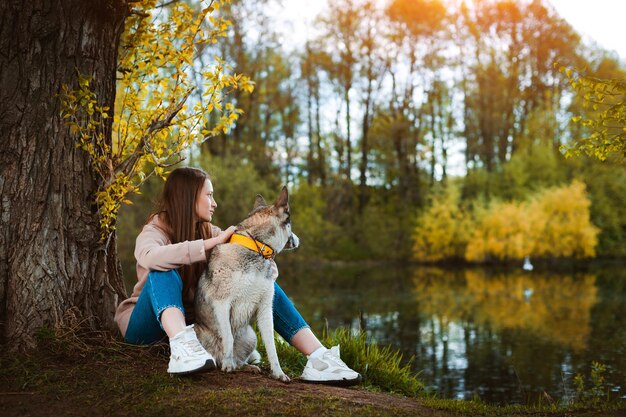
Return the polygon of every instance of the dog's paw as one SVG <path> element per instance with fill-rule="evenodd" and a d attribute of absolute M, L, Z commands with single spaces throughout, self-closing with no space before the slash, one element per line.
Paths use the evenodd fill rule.
<path fill-rule="evenodd" d="M 221 364 L 221 370 L 225 372 L 232 372 L 237 369 L 236 363 L 234 359 L 231 357 L 229 358 L 224 358 Z"/>
<path fill-rule="evenodd" d="M 280 373 L 276 373 L 272 372 L 271 375 L 271 377 L 280 381 L 284 383 L 288 383 L 290 382 L 290 378 L 285 374 L 281 371 Z"/>
<path fill-rule="evenodd" d="M 244 364 L 244 369 L 255 374 L 260 374 L 261 372 L 261 368 L 258 367 L 258 366 L 250 364 L 246 364 L 245 366 Z"/>

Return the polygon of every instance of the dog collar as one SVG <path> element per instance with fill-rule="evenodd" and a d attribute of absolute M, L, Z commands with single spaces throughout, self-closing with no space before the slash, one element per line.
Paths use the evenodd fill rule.
<path fill-rule="evenodd" d="M 230 237 L 229 243 L 237 244 L 245 247 L 253 251 L 258 253 L 266 259 L 273 259 L 275 256 L 274 250 L 270 246 L 251 237 L 243 235 L 244 234 L 235 233 Z"/>

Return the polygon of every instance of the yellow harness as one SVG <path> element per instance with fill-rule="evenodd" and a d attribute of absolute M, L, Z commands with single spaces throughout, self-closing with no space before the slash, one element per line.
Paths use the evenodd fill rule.
<path fill-rule="evenodd" d="M 251 237 L 241 234 L 235 233 L 230 237 L 229 243 L 237 244 L 245 247 L 253 251 L 258 253 L 266 259 L 273 259 L 275 256 L 274 250 L 270 246 Z"/>

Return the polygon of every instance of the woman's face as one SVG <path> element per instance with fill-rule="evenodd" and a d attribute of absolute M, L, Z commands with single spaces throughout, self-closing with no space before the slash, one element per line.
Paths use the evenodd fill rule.
<path fill-rule="evenodd" d="M 196 199 L 196 214 L 199 220 L 206 222 L 211 221 L 213 213 L 217 205 L 214 198 L 213 193 L 213 187 L 211 181 L 207 179 L 205 182 Z"/>

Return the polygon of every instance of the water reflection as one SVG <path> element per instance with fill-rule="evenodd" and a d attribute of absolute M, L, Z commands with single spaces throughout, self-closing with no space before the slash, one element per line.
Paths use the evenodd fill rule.
<path fill-rule="evenodd" d="M 450 321 L 461 323 L 467 322 L 481 328 L 488 328 L 499 333 L 508 330 L 524 331 L 527 336 L 550 340 L 579 351 L 585 349 L 591 328 L 590 323 L 591 309 L 597 300 L 596 276 L 588 274 L 564 276 L 541 274 L 530 274 L 523 272 L 500 273 L 489 275 L 483 270 L 464 270 L 455 276 L 433 268 L 416 270 L 413 275 L 415 294 L 419 304 L 421 313 L 437 318 L 445 328 Z"/>
<path fill-rule="evenodd" d="M 554 273 L 474 269 L 404 268 L 385 265 L 314 268 L 281 266 L 281 284 L 316 330 L 341 326 L 364 330 L 379 343 L 392 344 L 401 350 L 406 358 L 415 357 L 413 365 L 425 381 L 446 397 L 469 398 L 475 395 L 493 403 L 522 403 L 533 400 L 545 391 L 553 397 L 562 398 L 571 395 L 573 374 L 580 372 L 588 375 L 591 360 L 601 361 L 608 366 L 607 380 L 613 385 L 616 396 L 624 396 L 626 392 L 619 384 L 626 379 L 626 328 L 625 321 L 626 277 L 620 268 L 597 268 L 586 272 Z"/>

